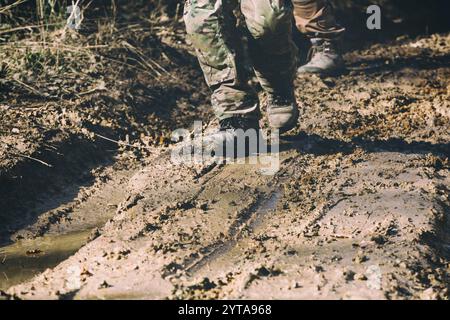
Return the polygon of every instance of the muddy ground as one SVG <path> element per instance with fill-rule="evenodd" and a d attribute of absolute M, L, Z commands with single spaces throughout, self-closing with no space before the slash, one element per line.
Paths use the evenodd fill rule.
<path fill-rule="evenodd" d="M 159 88 L 152 78 L 140 79 L 135 83 L 137 94 L 124 90 L 131 84 L 124 83 L 111 104 L 102 104 L 96 109 L 79 107 L 110 99 L 110 94 L 93 93 L 74 102 L 72 118 L 80 117 L 86 131 L 47 131 L 36 125 L 38 139 L 28 139 L 30 132 L 18 139 L 10 138 L 22 134 L 20 129 L 1 137 L 8 140 L 1 159 L 4 172 L 1 185 L 4 223 L 1 228 L 0 285 L 4 296 L 25 299 L 183 299 L 239 298 L 245 299 L 448 299 L 450 280 L 449 162 L 450 118 L 450 33 L 398 38 L 347 52 L 345 57 L 349 73 L 335 78 L 301 76 L 296 80 L 297 98 L 303 112 L 298 127 L 280 139 L 280 170 L 274 175 L 263 175 L 264 164 L 231 164 L 212 166 L 175 165 L 169 160 L 173 145 L 167 142 L 168 131 L 177 127 L 189 128 L 197 117 L 212 118 L 202 77 L 180 29 L 161 29 L 157 38 L 159 48 L 172 54 L 171 64 L 160 63 L 181 81 L 171 80 Z M 10 126 L 30 119 L 11 102 L 1 114 Z M 4 156 L 8 150 L 44 161 L 53 168 L 28 158 Z M 88 134 L 95 131 L 103 137 L 114 137 L 122 145 Z M 44 136 L 51 133 L 54 141 L 64 141 L 64 149 Z M 157 100 L 139 100 L 156 94 Z M 35 148 L 22 146 L 31 140 Z M 150 131 L 151 139 L 145 144 L 145 137 Z M 53 149 L 69 157 L 54 155 Z M 51 174 L 52 182 L 45 178 Z"/>

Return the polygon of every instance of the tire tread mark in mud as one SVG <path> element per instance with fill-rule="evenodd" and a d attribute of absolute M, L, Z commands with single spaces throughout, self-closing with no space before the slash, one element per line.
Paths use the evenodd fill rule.
<path fill-rule="evenodd" d="M 304 224 L 302 228 L 304 233 L 310 228 L 314 226 L 318 221 L 325 217 L 326 213 L 338 205 L 338 204 L 347 199 L 347 197 L 337 199 L 334 203 L 329 203 L 324 205 L 311 217 L 309 221 Z"/>
<path fill-rule="evenodd" d="M 221 248 L 225 246 L 229 245 L 230 242 L 234 242 L 237 235 L 247 220 L 251 217 L 253 212 L 257 209 L 258 205 L 261 200 L 262 196 L 261 194 L 256 197 L 254 202 L 241 214 L 240 218 L 235 221 L 230 227 L 228 233 L 228 240 L 220 240 L 202 248 L 198 251 L 204 254 L 199 258 L 199 255 L 197 254 L 193 256 L 185 258 L 182 264 L 175 268 L 169 268 L 168 269 L 166 265 L 162 273 L 163 278 L 173 275 L 179 270 L 184 270 L 188 272 L 194 267 L 206 259 L 212 254 Z"/>
<path fill-rule="evenodd" d="M 191 265 L 186 268 L 186 272 L 191 274 L 196 272 L 209 263 L 230 251 L 230 250 L 236 246 L 240 239 L 246 238 L 243 232 L 245 226 L 252 230 L 257 227 L 268 213 L 275 209 L 280 198 L 281 192 L 277 190 L 271 193 L 267 199 L 263 199 L 261 194 L 256 200 L 246 211 L 244 216 L 234 222 L 229 231 L 229 239 L 225 241 L 222 241 L 211 246 L 209 253 L 205 255 L 200 259 L 191 263 Z"/>
<path fill-rule="evenodd" d="M 240 217 L 230 227 L 227 240 L 221 240 L 200 249 L 204 254 L 198 259 L 198 255 L 185 259 L 184 264 L 175 270 L 165 270 L 163 273 L 163 278 L 174 274 L 179 270 L 184 270 L 189 274 L 193 274 L 210 262 L 230 251 L 238 242 L 243 236 L 244 225 L 251 229 L 256 228 L 266 215 L 268 213 L 275 209 L 281 196 L 281 185 L 287 180 L 291 166 L 292 161 L 288 161 L 285 168 L 279 172 L 276 178 L 278 180 L 275 184 L 273 190 L 266 199 L 262 198 L 264 194 L 259 194 L 256 199 Z"/>
<path fill-rule="evenodd" d="M 198 270 L 203 266 L 217 257 L 227 252 L 235 246 L 242 235 L 243 228 L 246 224 L 259 210 L 264 204 L 270 200 L 273 195 L 273 192 L 267 201 L 263 199 L 263 194 L 258 195 L 253 203 L 246 209 L 242 213 L 239 218 L 230 226 L 226 240 L 220 240 L 202 248 L 198 251 L 202 253 L 200 258 L 198 254 L 185 258 L 183 263 L 174 267 L 174 263 L 164 266 L 162 274 L 163 278 L 176 274 L 178 270 L 183 270 L 188 273 L 192 273 Z M 169 269 L 168 266 L 172 266 Z"/>

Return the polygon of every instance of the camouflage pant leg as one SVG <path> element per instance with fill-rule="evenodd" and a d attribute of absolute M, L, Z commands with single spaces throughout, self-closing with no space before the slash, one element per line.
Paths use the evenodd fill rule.
<path fill-rule="evenodd" d="M 250 87 L 247 80 L 247 71 L 242 64 L 244 60 L 241 55 L 242 50 L 242 42 L 236 26 L 235 18 L 233 11 L 237 5 L 237 0 L 186 0 L 184 17 L 188 38 L 194 47 L 207 83 L 212 90 L 212 104 L 217 117 L 221 120 L 236 115 L 244 115 L 248 117 L 259 117 L 259 109 L 257 95 Z"/>
<path fill-rule="evenodd" d="M 294 7 L 294 13 L 296 25 L 299 30 L 310 38 L 320 38 L 332 40 L 337 38 L 346 30 L 338 24 L 334 16 L 331 4 L 326 0 L 292 0 Z"/>
<path fill-rule="evenodd" d="M 297 49 L 292 39 L 293 11 L 291 0 L 241 0 L 241 11 L 245 18 L 246 24 L 249 31 L 249 50 L 255 72 L 263 89 L 267 92 L 288 95 L 292 94 L 293 90 L 293 80 L 296 74 L 297 56 Z"/>

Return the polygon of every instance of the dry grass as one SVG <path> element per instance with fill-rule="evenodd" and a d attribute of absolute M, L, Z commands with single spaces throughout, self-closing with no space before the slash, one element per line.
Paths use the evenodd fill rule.
<path fill-rule="evenodd" d="M 27 1 L 29 0 L 19 0 L 15 2 L 10 4 L 5 5 L 1 7 L 0 8 L 0 14 L 5 14 L 14 8 Z"/>
<path fill-rule="evenodd" d="M 186 80 L 180 80 L 179 67 L 172 59 L 180 57 L 161 42 L 160 33 L 175 33 L 171 21 L 164 22 L 156 15 L 164 10 L 156 4 L 141 11 L 133 7 L 135 3 L 119 6 L 117 0 L 111 1 L 107 7 L 99 9 L 96 5 L 85 1 L 79 1 L 86 17 L 80 30 L 74 30 L 66 26 L 67 15 L 60 12 L 60 7 L 43 0 L 33 1 L 29 0 L 8 9 L 2 17 L 9 17 L 0 21 L 0 162 L 2 151 L 30 157 L 40 148 L 50 132 L 61 132 L 86 138 L 105 137 L 124 146 L 120 140 L 125 136 L 131 135 L 129 146 L 137 141 L 139 145 L 167 143 L 171 126 L 175 125 L 165 109 L 164 105 L 177 103 L 162 92 L 186 85 Z M 22 5 L 33 10 L 24 11 Z M 21 8 L 24 16 L 17 15 Z M 177 25 L 178 30 L 183 30 L 182 25 Z M 178 72 L 177 79 L 172 75 Z"/>
<path fill-rule="evenodd" d="M 135 25 L 129 25 L 121 26 L 116 23 L 117 7 L 115 0 L 111 1 L 111 18 L 96 21 L 96 31 L 92 33 L 87 32 L 83 34 L 67 27 L 66 19 L 71 19 L 61 14 L 61 7 L 57 8 L 54 0 L 36 0 L 36 24 L 17 26 L 9 28 L 0 28 L 0 34 L 14 34 L 20 31 L 25 31 L 25 35 L 9 37 L 8 41 L 0 42 L 0 59 L 2 63 L 0 67 L 0 79 L 4 82 L 12 82 L 31 94 L 49 98 L 55 98 L 70 95 L 81 96 L 88 92 L 92 92 L 98 85 L 98 75 L 103 73 L 107 69 L 114 70 L 132 69 L 146 74 L 156 79 L 169 73 L 156 60 L 146 54 L 142 48 L 129 42 L 123 35 L 136 33 L 145 38 L 151 31 L 150 17 L 147 21 L 141 21 Z M 21 0 L 3 8 L 2 11 L 12 10 L 25 1 Z M 55 93 L 54 86 L 55 81 L 64 82 L 64 86 L 59 85 Z M 75 0 L 74 5 L 81 5 L 82 1 Z M 88 2 L 81 10 L 85 11 L 89 6 Z M 75 84 L 70 82 L 76 78 Z"/>

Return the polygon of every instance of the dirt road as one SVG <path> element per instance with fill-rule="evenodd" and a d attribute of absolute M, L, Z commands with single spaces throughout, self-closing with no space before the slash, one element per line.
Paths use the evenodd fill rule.
<path fill-rule="evenodd" d="M 82 249 L 64 247 L 64 261 L 32 279 L 8 288 L 8 294 L 24 299 L 185 298 L 225 298 L 352 299 L 356 298 L 385 299 L 447 299 L 450 280 L 449 162 L 450 114 L 450 34 L 413 39 L 401 38 L 389 44 L 377 45 L 345 55 L 350 74 L 335 78 L 302 77 L 297 80 L 297 97 L 302 106 L 302 116 L 298 128 L 282 138 L 280 152 L 280 169 L 274 176 L 261 174 L 261 165 L 237 164 L 195 168 L 171 164 L 169 149 L 155 147 L 144 167 L 124 170 L 107 169 L 109 178 L 87 187 L 88 193 L 67 212 L 64 219 L 52 224 L 51 214 L 43 214 L 40 221 L 17 234 L 40 231 L 38 235 L 76 234 Z M 46 249 L 39 240 L 31 244 L 24 242 L 0 250 L 0 257 L 27 256 L 32 259 L 46 254 Z M 97 225 L 103 225 L 88 235 L 88 230 Z"/>

